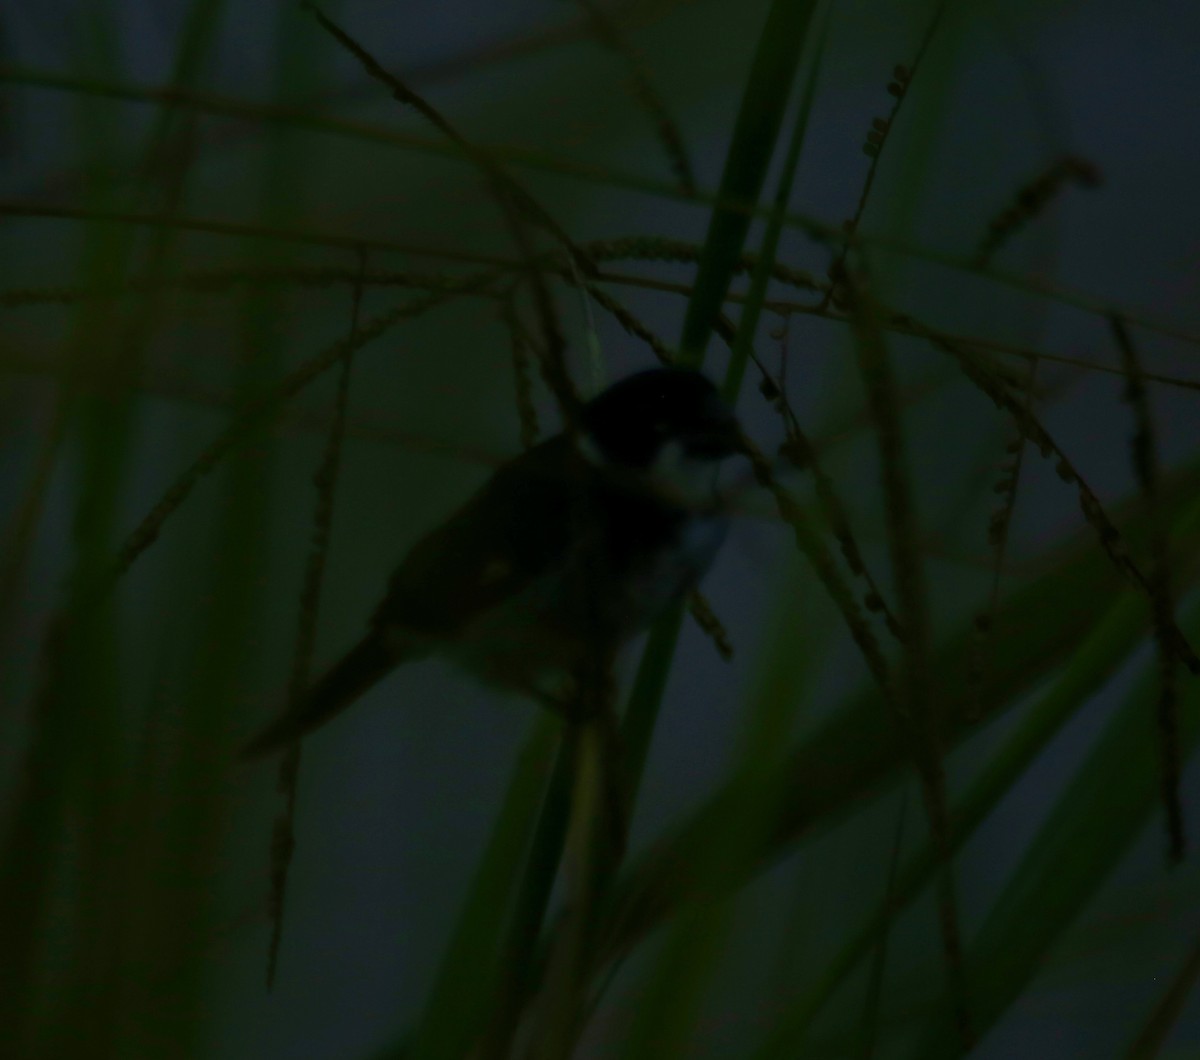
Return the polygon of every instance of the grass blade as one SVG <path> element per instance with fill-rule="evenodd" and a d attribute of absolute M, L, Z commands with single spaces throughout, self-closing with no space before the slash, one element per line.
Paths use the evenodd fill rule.
<path fill-rule="evenodd" d="M 936 712 L 931 708 L 939 693 L 935 676 L 940 672 L 929 664 L 930 619 L 923 560 L 918 544 L 918 530 L 893 371 L 873 300 L 860 280 L 845 274 L 845 287 L 854 323 L 855 345 L 869 405 L 877 427 L 889 550 L 899 605 L 904 665 L 894 691 L 896 702 L 890 705 L 918 772 L 929 828 L 939 850 L 938 911 L 950 994 L 964 1048 L 970 1047 L 972 1037 L 962 956 L 950 843 L 941 737 Z"/>
<path fill-rule="evenodd" d="M 698 886 L 704 889 L 708 880 L 719 881 L 730 865 L 744 859 L 768 829 L 780 794 L 780 758 L 803 688 L 812 675 L 820 654 L 821 628 L 794 607 L 795 581 L 785 579 L 756 672 L 760 676 L 746 706 L 746 721 L 739 754 L 731 769 L 730 790 L 737 794 L 712 832 L 703 863 L 697 865 Z M 736 905 L 729 895 L 718 886 L 676 923 L 639 999 L 637 1015 L 624 1055 L 631 1058 L 689 1055 L 691 1030 L 719 961 L 731 936 Z"/>
<path fill-rule="evenodd" d="M 1140 678 L 1065 791 L 988 916 L 967 956 L 972 969 L 973 1013 L 981 1033 L 996 1023 L 1035 975 L 1044 956 L 1083 909 L 1143 829 L 1156 804 L 1159 788 L 1155 720 L 1145 704 L 1153 698 L 1157 677 L 1156 661 L 1142 665 Z M 959 1055 L 956 1036 L 946 1014 L 939 1012 L 929 1023 L 913 1056 L 926 1060 Z M 1181 689 L 1180 749 L 1186 756 L 1200 740 L 1200 682 L 1191 681 Z M 1192 606 L 1182 626 L 1193 635 L 1200 630 L 1200 606 Z"/>
<path fill-rule="evenodd" d="M 685 318 L 681 342 L 682 363 L 699 366 L 742 249 L 750 221 L 750 214 L 724 204 L 737 204 L 752 208 L 757 202 L 774 149 L 803 46 L 816 5 L 815 0 L 774 0 L 768 13 L 744 92 L 718 192 L 719 205 L 712 213 L 693 293 Z"/>
<path fill-rule="evenodd" d="M 885 916 L 885 927 L 874 941 L 874 954 L 870 971 L 863 1020 L 863 1060 L 872 1060 L 879 1035 L 879 1024 L 887 962 L 890 916 Z M 908 789 L 904 788 L 901 794 L 892 846 L 889 857 L 883 906 L 888 913 L 894 910 L 896 898 L 896 880 L 902 846 L 907 805 Z"/>
<path fill-rule="evenodd" d="M 447 1060 L 464 1055 L 482 1028 L 486 1007 L 500 969 L 498 961 L 504 910 L 517 883 L 522 856 L 528 847 L 550 768 L 557 726 L 550 717 L 539 718 L 520 755 L 486 849 L 477 868 L 430 994 L 408 1055 L 409 1060 Z"/>
<path fill-rule="evenodd" d="M 752 352 L 754 338 L 775 259 L 788 202 L 803 148 L 829 26 L 832 4 L 831 0 L 814 35 L 815 41 L 813 58 L 802 90 L 800 102 L 773 203 L 773 208 L 767 223 L 751 278 L 746 300 L 739 321 L 737 334 L 723 385 L 723 393 L 728 401 L 733 401 L 739 392 L 746 365 Z"/>
<path fill-rule="evenodd" d="M 572 782 L 572 750 L 566 738 L 561 741 L 552 778 L 542 802 L 531 848 L 526 863 L 500 960 L 505 974 L 500 982 L 479 1053 L 479 1060 L 503 1060 L 508 1057 L 526 997 L 536 986 L 536 948 L 553 886 L 557 876 L 568 825 Z"/>

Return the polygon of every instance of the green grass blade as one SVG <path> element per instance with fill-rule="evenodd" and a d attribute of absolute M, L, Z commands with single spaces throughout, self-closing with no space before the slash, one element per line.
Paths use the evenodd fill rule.
<path fill-rule="evenodd" d="M 537 824 L 502 951 L 501 962 L 505 973 L 498 985 L 481 1048 L 478 1053 L 479 1060 L 502 1060 L 509 1055 L 526 996 L 533 986 L 537 968 L 537 944 L 561 858 L 568 825 L 572 784 L 572 752 L 568 740 L 562 739 L 550 785 L 542 801 Z"/>
<path fill-rule="evenodd" d="M 774 0 L 767 17 L 744 91 L 718 194 L 721 203 L 755 207 L 775 146 L 804 43 L 817 0 Z M 682 363 L 699 366 L 741 251 L 750 222 L 749 213 L 723 205 L 713 210 L 693 292 L 685 318 L 680 346 Z"/>
<path fill-rule="evenodd" d="M 982 926 L 967 956 L 971 971 L 973 1019 L 982 1033 L 995 1024 L 1036 974 L 1044 956 L 1084 908 L 1144 828 L 1158 802 L 1159 773 L 1153 705 L 1157 678 L 1157 662 L 1152 660 L 1143 665 L 1136 684 L 1057 803 Z M 959 1056 L 956 1035 L 947 1013 L 938 1011 L 928 1025 L 913 1056 L 925 1060 Z M 1200 739 L 1200 682 L 1188 681 L 1181 688 L 1180 749 L 1188 755 Z M 1193 604 L 1181 625 L 1190 634 L 1200 633 L 1200 607 Z"/>
<path fill-rule="evenodd" d="M 879 1035 L 879 1029 L 887 967 L 888 947 L 890 939 L 890 920 L 873 944 L 872 962 L 870 967 L 862 1021 L 862 1060 L 872 1060 Z M 897 873 L 900 855 L 904 840 L 904 831 L 908 802 L 908 789 L 903 787 L 898 804 L 894 836 L 888 862 L 884 891 L 884 907 L 891 910 L 895 901 Z"/>
<path fill-rule="evenodd" d="M 767 222 L 745 302 L 739 320 L 737 333 L 722 389 L 727 401 L 733 402 L 739 393 L 746 366 L 749 360 L 758 323 L 784 223 L 788 202 L 803 148 L 825 47 L 833 4 L 830 0 L 813 35 L 815 41 L 812 61 L 809 66 L 773 203 L 772 211 Z"/>
<path fill-rule="evenodd" d="M 701 889 L 707 880 L 719 880 L 732 864 L 744 859 L 770 825 L 783 774 L 779 765 L 795 710 L 814 671 L 828 622 L 819 626 L 808 613 L 799 613 L 793 602 L 797 592 L 795 579 L 783 579 L 773 621 L 768 624 L 765 644 L 753 672 L 759 675 L 746 707 L 747 721 L 729 784 L 738 797 L 729 802 L 725 816 L 711 834 L 704 862 L 697 867 Z M 675 925 L 639 996 L 636 1017 L 624 1054 L 632 1059 L 689 1055 L 690 1032 L 731 934 L 736 903 L 718 887 L 710 900 L 697 903 Z"/>
<path fill-rule="evenodd" d="M 411 1048 L 410 1060 L 447 1060 L 464 1055 L 482 1027 L 488 1001 L 499 970 L 497 963 L 505 911 L 518 880 L 523 857 L 529 845 L 538 806 L 545 790 L 558 728 L 553 718 L 540 717 L 521 752 L 485 852 L 480 860 L 427 1002 Z"/>
<path fill-rule="evenodd" d="M 684 605 L 678 605 L 656 623 L 649 636 L 640 661 L 628 702 L 622 727 L 622 738 L 625 748 L 627 774 L 629 778 L 631 799 L 635 799 L 645 767 L 654 728 L 667 682 L 684 615 Z"/>

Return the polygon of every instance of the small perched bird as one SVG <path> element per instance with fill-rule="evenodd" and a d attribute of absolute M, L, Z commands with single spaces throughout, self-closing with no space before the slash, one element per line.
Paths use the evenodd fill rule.
<path fill-rule="evenodd" d="M 365 636 L 278 717 L 248 743 L 242 753 L 249 758 L 282 749 L 338 714 L 399 664 L 435 654 L 451 658 L 486 683 L 524 693 L 569 716 L 582 700 L 580 683 L 607 666 L 617 649 L 690 591 L 710 565 L 726 534 L 727 522 L 717 491 L 718 464 L 741 449 L 741 434 L 735 418 L 707 377 L 686 368 L 659 368 L 628 376 L 583 405 L 573 426 L 506 463 L 459 510 L 414 545 L 393 576 Z"/>

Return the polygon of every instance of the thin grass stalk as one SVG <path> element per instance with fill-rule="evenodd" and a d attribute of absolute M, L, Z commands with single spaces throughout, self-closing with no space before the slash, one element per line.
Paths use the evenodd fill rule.
<path fill-rule="evenodd" d="M 530 846 L 538 808 L 545 795 L 558 727 L 557 721 L 545 716 L 538 718 L 518 759 L 486 849 L 478 864 L 461 911 L 436 974 L 406 1060 L 453 1060 L 466 1055 L 484 1028 L 490 999 L 505 990 L 504 981 L 514 970 L 500 961 L 505 911 L 517 887 L 523 856 Z M 514 952 L 511 937 L 507 952 Z"/>
<path fill-rule="evenodd" d="M 990 592 L 986 610 L 979 613 L 975 619 L 976 635 L 971 648 L 973 661 L 971 680 L 980 701 L 978 711 L 984 713 L 983 700 L 987 693 L 986 669 L 987 639 L 994 622 L 1009 543 L 1009 535 L 1027 448 L 1025 436 L 1019 433 L 1006 447 L 1006 460 L 1001 478 L 993 489 L 1002 496 L 1000 506 L 994 510 L 989 520 L 988 538 L 994 554 Z M 1031 360 L 1025 390 L 1025 409 L 1032 416 L 1038 360 Z"/>
<path fill-rule="evenodd" d="M 1059 195 L 1067 183 L 1075 183 L 1086 188 L 1094 188 L 1100 184 L 1100 174 L 1094 165 L 1082 158 L 1069 155 L 1058 159 L 1018 190 L 1010 205 L 991 219 L 984 237 L 980 242 L 976 260 L 981 265 L 987 265 L 995 253 L 1016 233 L 1025 227 L 1038 216 L 1053 199 Z"/>
<path fill-rule="evenodd" d="M 838 627 L 820 593 L 813 593 L 814 605 L 800 610 L 794 606 L 795 582 L 781 579 L 774 609 L 775 617 L 768 627 L 778 642 L 774 664 L 759 672 L 778 684 L 782 698 L 797 704 L 798 711 L 812 700 L 816 681 Z M 771 946 L 775 954 L 764 962 L 763 991 L 769 996 L 781 996 L 806 970 L 809 963 L 808 936 L 825 915 L 816 875 L 805 862 L 801 861 L 787 890 L 786 908 L 779 915 L 776 935 Z M 810 576 L 797 557 L 789 557 L 789 565 L 802 580 Z"/>
<path fill-rule="evenodd" d="M 345 434 L 348 439 L 365 441 L 420 455 L 443 457 L 486 468 L 495 468 L 503 462 L 503 455 L 492 448 L 410 430 L 394 425 L 381 413 L 373 412 L 355 417 L 347 423 Z M 134 385 L 139 394 L 181 407 L 228 412 L 236 405 L 234 394 L 229 387 L 198 380 L 193 374 L 169 365 L 152 366 Z M 273 430 L 281 434 L 327 436 L 334 413 L 329 406 L 310 409 L 283 408 L 272 424 Z M 58 377 L 61 373 L 40 360 L 13 362 L 0 353 L 4 368 L 31 375 Z"/>
<path fill-rule="evenodd" d="M 318 287 L 355 283 L 355 270 L 332 267 L 301 267 L 271 270 L 236 267 L 195 272 L 178 278 L 135 278 L 113 291 L 64 287 L 14 289 L 0 293 L 0 307 L 21 307 L 52 304 L 73 304 L 81 300 L 119 297 L 159 288 L 217 293 L 243 283 L 267 284 L 271 283 Z M 1090 371 L 1124 376 L 1121 364 L 1106 365 L 979 336 L 957 334 L 936 330 L 906 314 L 884 311 L 880 326 L 891 333 L 927 337 L 935 332 L 947 340 L 975 349 L 1033 361 L 1062 364 Z M 697 261 L 701 246 L 651 238 L 593 241 L 583 246 L 596 261 L 624 259 L 682 261 Z M 389 270 L 369 273 L 363 281 L 366 286 L 394 286 L 451 291 L 462 279 L 448 275 Z M 625 307 L 596 296 L 596 302 L 611 312 L 628 332 L 648 343 L 660 360 L 675 361 L 676 355 L 661 339 L 655 341 Z M 600 278 L 606 282 L 690 296 L 693 289 L 690 285 L 607 271 Z M 841 323 L 849 323 L 849 317 L 811 305 L 768 298 L 762 308 L 787 315 L 799 313 L 818 316 Z M 1200 390 L 1200 380 L 1143 371 L 1144 380 L 1188 390 Z M 443 255 L 458 260 L 496 264 L 499 270 L 516 270 L 524 267 L 517 262 L 492 256 L 447 252 Z M 794 286 L 808 287 L 806 275 L 775 262 L 771 268 L 771 279 Z M 756 257 L 746 254 L 738 264 L 739 273 L 754 268 Z M 731 291 L 726 294 L 726 303 L 743 304 L 749 295 Z M 406 253 L 439 254 L 433 247 L 403 247 Z M 594 297 L 603 291 L 593 283 L 585 286 Z M 349 237 L 337 245 L 352 248 L 358 245 Z M 1175 336 L 1200 345 L 1200 336 Z M 556 268 L 549 257 L 538 258 L 549 269 Z M 559 273 L 566 282 L 576 282 L 570 273 Z M 370 239 L 362 244 L 363 250 L 377 246 Z M 385 244 L 392 249 L 402 249 L 398 244 Z M 10 366 L 14 359 L 5 353 Z"/>
<path fill-rule="evenodd" d="M 348 436 L 380 443 L 392 444 L 419 452 L 441 454 L 490 466 L 500 462 L 495 454 L 459 443 L 443 441 L 389 425 L 359 420 L 347 425 Z M 135 385 L 139 392 L 199 405 L 230 409 L 234 403 L 227 391 L 196 383 L 183 373 L 158 370 L 140 376 Z M 805 466 L 810 457 L 846 440 L 867 425 L 861 414 L 846 416 L 842 425 L 829 427 L 822 438 L 807 439 L 791 414 L 784 410 L 791 443 L 784 455 L 796 465 Z M 1071 365 L 1079 369 L 1124 375 L 1122 368 L 1094 364 L 1041 351 L 1029 350 L 970 336 L 940 333 L 945 340 L 973 349 L 1016 356 L 1028 362 L 1041 361 Z M 0 350 L 0 369 L 15 373 L 58 377 L 62 370 L 40 358 L 32 358 Z M 279 426 L 293 430 L 311 430 L 327 435 L 331 416 L 316 412 L 284 412 L 275 420 Z M 957 375 L 943 374 L 903 389 L 903 397 L 906 407 L 940 390 Z M 1200 389 L 1200 383 L 1155 373 L 1143 373 L 1146 381 L 1187 389 Z M 858 565 L 847 551 L 848 543 L 832 508 L 825 512 L 853 570 Z M 915 330 L 910 316 L 908 326 L 883 326 L 892 333 L 930 335 L 931 328 Z M 446 276 L 445 282 L 415 284 L 437 290 L 454 287 L 456 283 Z M 345 274 L 347 281 L 353 283 L 353 273 L 346 270 L 329 270 Z M 878 593 L 867 571 L 869 591 Z M 814 467 L 816 485 L 821 488 L 821 478 Z M 797 311 L 799 307 L 781 306 L 787 312 Z M 688 293 L 689 288 L 680 284 L 680 293 Z M 306 277 L 308 270 L 296 270 Z M 494 297 L 482 291 L 480 297 Z"/>
<path fill-rule="evenodd" d="M 701 631 L 708 637 L 720 656 L 727 662 L 731 660 L 735 653 L 731 637 L 706 596 L 698 591 L 693 591 L 689 596 L 687 602 L 688 611 Z"/>
<path fill-rule="evenodd" d="M 1102 549 L 1112 564 L 1153 604 L 1154 592 L 1147 576 L 1133 559 L 1119 532 L 1095 493 L 1063 449 L 1011 390 L 1002 376 L 972 350 L 941 337 L 926 335 L 934 346 L 950 354 L 959 364 L 968 380 L 990 398 L 996 406 L 1009 414 L 1019 432 L 1037 447 L 1043 458 L 1056 457 L 1056 472 L 1063 481 L 1075 485 L 1082 515 L 1095 531 Z M 1169 614 L 1160 616 L 1159 640 L 1175 658 L 1195 674 L 1200 675 L 1200 658 Z"/>
<path fill-rule="evenodd" d="M 940 23 L 947 5 L 947 0 L 939 0 L 910 67 L 899 65 L 895 67 L 888 89 L 894 100 L 889 116 L 885 119 L 876 119 L 864 145 L 864 150 L 870 161 L 853 216 L 842 224 L 845 236 L 856 236 L 867 206 L 884 150 L 911 84 L 919 69 Z M 845 274 L 847 258 L 852 245 L 848 242 L 843 242 L 828 271 L 831 283 L 822 301 L 822 308 L 826 308 L 834 301 L 839 278 Z"/>
<path fill-rule="evenodd" d="M 156 292 L 184 291 L 202 294 L 227 295 L 244 286 L 260 287 L 274 285 L 302 288 L 328 288 L 343 285 L 352 288 L 361 283 L 365 287 L 408 287 L 432 290 L 451 289 L 458 278 L 449 275 L 405 270 L 371 270 L 360 275 L 357 269 L 333 266 L 246 267 L 241 265 L 188 272 L 172 276 L 150 275 L 132 278 L 116 293 L 117 297 Z M 112 291 L 62 287 L 17 289 L 0 292 L 0 307 L 15 308 L 49 305 L 70 305 L 83 300 L 113 297 Z"/>
<path fill-rule="evenodd" d="M 171 228 L 208 235 L 301 244 L 353 252 L 358 250 L 426 256 L 477 265 L 481 264 L 504 268 L 517 268 L 509 259 L 424 245 L 417 245 L 376 237 L 326 232 L 289 225 L 276 225 L 163 215 L 139 211 L 33 203 L 0 199 L 0 216 L 82 221 L 86 220 L 155 228 Z"/>
<path fill-rule="evenodd" d="M 556 402 L 563 420 L 564 429 L 573 434 L 577 431 L 582 402 L 581 396 L 571 377 L 566 356 L 567 343 L 558 317 L 558 310 L 546 278 L 538 267 L 538 257 L 526 217 L 520 207 L 500 190 L 497 194 L 500 207 L 523 264 L 524 278 L 531 295 L 541 339 L 541 344 L 529 344 L 537 351 L 541 374 Z M 510 327 L 518 327 L 518 318 L 514 315 Z"/>
<path fill-rule="evenodd" d="M 85 208 L 0 199 L 0 215 L 67 220 L 115 221 L 124 224 L 154 227 L 171 227 L 217 236 L 243 236 L 341 249 L 378 251 L 432 257 L 505 269 L 517 269 L 523 267 L 507 258 L 372 237 L 330 233 L 290 226 L 278 227 L 191 217 L 167 217 L 133 211 Z M 1200 345 L 1200 334 L 1064 286 L 993 268 L 981 270 L 956 256 L 885 236 L 847 236 L 823 223 L 789 214 L 786 222 L 809 232 L 815 238 L 827 242 L 843 238 L 851 248 L 874 248 L 933 263 L 950 270 L 966 272 L 1028 294 L 1106 318 L 1117 312 L 1129 325 L 1192 345 Z M 757 216 L 739 203 L 715 199 L 712 204 L 727 212 Z M 819 305 L 808 307 L 784 307 L 824 315 L 826 311 Z M 825 290 L 809 277 L 805 284 Z M 727 294 L 727 300 L 736 301 L 742 296 Z M 691 294 L 685 287 L 680 293 Z M 635 283 L 647 283 L 639 278 Z"/>
<path fill-rule="evenodd" d="M 56 391 L 49 423 L 35 459 L 33 469 L 4 537 L 3 559 L 0 563 L 0 644 L 8 644 L 12 635 L 21 583 L 35 535 L 44 507 L 48 489 L 66 437 L 69 418 L 65 396 Z"/>
<path fill-rule="evenodd" d="M 565 893 L 564 904 L 541 977 L 541 990 L 534 1007 L 534 1024 L 527 1052 L 529 1060 L 570 1060 L 588 1014 L 587 996 L 588 976 L 596 942 L 597 909 L 604 900 L 627 845 L 628 809 L 622 792 L 624 764 L 619 757 L 614 681 L 597 678 L 594 712 L 582 720 L 569 722 L 566 736 L 572 751 L 571 817 L 566 836 L 562 869 Z"/>
<path fill-rule="evenodd" d="M 580 268 L 589 275 L 594 271 L 594 265 L 551 216 L 489 153 L 463 137 L 451 123 L 427 101 L 397 76 L 384 69 L 368 51 L 335 23 L 312 0 L 304 0 L 302 7 L 313 15 L 319 25 L 358 61 L 368 75 L 388 88 L 397 101 L 414 109 L 477 167 L 487 180 L 503 212 L 513 206 L 531 223 L 547 232 L 570 253 Z"/>
<path fill-rule="evenodd" d="M 846 295 L 856 321 L 855 344 L 869 405 L 876 420 L 892 570 L 899 604 L 904 662 L 896 703 L 897 725 L 904 734 L 921 780 L 923 799 L 932 836 L 939 849 L 938 909 L 950 997 L 964 1049 L 970 1049 L 973 1040 L 954 886 L 941 737 L 932 703 L 939 695 L 930 658 L 930 622 L 901 423 L 896 401 L 895 383 L 882 333 L 874 324 L 874 307 L 860 277 L 844 277 Z"/>
<path fill-rule="evenodd" d="M 680 129 L 654 85 L 644 62 L 607 11 L 595 0 L 577 0 L 585 12 L 599 41 L 624 61 L 634 99 L 652 121 L 660 143 L 681 192 L 689 197 L 695 194 L 696 186 L 692 167 Z"/>
<path fill-rule="evenodd" d="M 526 868 L 509 928 L 504 964 L 514 970 L 498 991 L 481 1049 L 484 1060 L 508 1055 L 528 996 L 537 990 L 536 945 L 570 834 L 584 830 L 583 847 L 590 852 L 599 825 L 594 806 L 583 798 L 583 767 L 589 723 L 570 724 L 564 733 L 554 780 L 545 794 L 537 834 Z M 590 939 L 594 902 L 607 881 L 596 877 L 591 857 L 576 858 L 573 893 L 560 923 L 559 948 L 552 955 L 557 981 L 543 981 L 543 1016 L 534 1032 L 533 1050 L 549 1060 L 569 1051 L 583 1003 L 582 972 Z M 542 377 L 557 401 L 566 431 L 576 432 L 582 402 L 566 367 L 565 344 L 550 288 L 535 267 L 533 245 L 521 212 L 501 195 L 501 205 L 513 237 L 528 267 L 527 276 L 542 335 L 540 348 L 524 333 L 513 303 L 509 302 L 506 319 L 513 341 L 537 350 Z M 593 672 L 581 684 L 581 696 L 603 695 Z M 606 768 L 620 770 L 621 764 L 610 759 Z M 600 710 L 612 711 L 611 704 L 605 703 Z"/>
<path fill-rule="evenodd" d="M 822 514 L 839 545 L 842 555 L 851 571 L 865 582 L 866 594 L 862 602 L 867 611 L 881 614 L 889 632 L 898 639 L 902 638 L 901 626 L 876 579 L 866 562 L 853 529 L 846 506 L 843 502 L 831 476 L 824 469 L 819 453 L 819 446 L 809 439 L 787 401 L 780 386 L 779 398 L 788 438 L 781 454 L 800 470 L 805 470 L 811 475 L 815 492 Z"/>
<path fill-rule="evenodd" d="M 207 92 L 183 91 L 0 64 L 0 82 L 143 104 L 167 103 L 197 112 L 257 124 L 284 125 L 334 137 L 467 161 L 460 148 L 452 142 L 316 112 L 310 109 L 241 99 Z M 669 181 L 551 154 L 537 149 L 503 144 L 488 144 L 484 150 L 494 159 L 515 166 L 610 188 L 619 188 L 673 201 L 695 204 L 708 209 L 718 201 L 714 194 L 687 187 L 678 179 Z M 789 225 L 821 226 L 818 220 L 807 218 L 802 221 L 790 220 Z"/>
<path fill-rule="evenodd" d="M 231 452 L 278 412 L 285 402 L 321 375 L 404 320 L 419 316 L 450 300 L 451 294 L 438 293 L 411 300 L 366 322 L 358 332 L 333 344 L 288 373 L 268 391 L 248 404 L 231 423 L 176 479 L 118 549 L 111 573 L 118 578 L 157 540 L 165 523 L 183 504 L 197 485 Z M 464 279 L 459 288 L 460 294 L 479 290 L 492 282 L 492 274 Z"/>
<path fill-rule="evenodd" d="M 1127 373 L 1126 397 L 1133 409 L 1136 425 L 1132 445 L 1134 468 L 1152 526 L 1150 550 L 1151 556 L 1147 581 L 1160 664 L 1160 688 L 1157 705 L 1162 796 L 1166 817 L 1167 855 L 1172 864 L 1182 862 L 1186 847 L 1185 821 L 1180 789 L 1182 768 L 1179 740 L 1180 723 L 1178 702 L 1177 659 L 1172 649 L 1171 632 L 1174 622 L 1174 601 L 1171 580 L 1171 557 L 1167 535 L 1159 510 L 1159 471 L 1154 425 L 1138 355 L 1125 324 L 1119 316 L 1112 316 L 1110 325 Z"/>
<path fill-rule="evenodd" d="M 530 361 L 531 354 L 516 320 L 516 308 L 511 295 L 501 303 L 501 317 L 509 334 L 514 382 L 514 393 L 519 425 L 519 435 L 522 448 L 527 450 L 535 444 L 539 433 L 538 419 L 533 396 L 533 384 Z"/>
<path fill-rule="evenodd" d="M 207 114 L 254 123 L 285 125 L 340 138 L 467 161 L 461 149 L 452 142 L 315 112 L 310 109 L 247 100 L 208 93 L 176 90 L 4 65 L 0 63 L 0 82 L 145 104 L 166 103 Z M 511 165 L 612 188 L 619 188 L 708 208 L 718 204 L 715 194 L 685 187 L 678 179 L 672 182 L 554 155 L 540 150 L 502 144 L 489 144 L 484 150 L 491 157 Z M 789 218 L 788 225 L 821 230 L 821 222 L 813 218 Z M 757 212 L 765 217 L 766 209 Z"/>
<path fill-rule="evenodd" d="M 889 914 L 885 926 L 876 939 L 868 981 L 862 1025 L 863 1031 L 862 1060 L 872 1060 L 878 1040 L 881 1008 L 890 934 L 888 928 L 892 919 Z M 885 880 L 884 907 L 891 913 L 894 906 L 897 876 L 903 842 L 904 827 L 908 801 L 908 787 L 903 787 L 896 815 L 896 822 Z"/>
<path fill-rule="evenodd" d="M 670 365 L 676 362 L 677 353 L 668 346 L 665 341 L 654 332 L 620 302 L 596 284 L 587 284 L 584 288 L 587 295 L 618 322 L 626 333 L 642 341 L 654 355 L 661 365 Z"/>
<path fill-rule="evenodd" d="M 825 543 L 813 528 L 809 517 L 791 494 L 776 478 L 772 464 L 756 446 L 746 443 L 746 452 L 751 462 L 756 481 L 772 495 L 781 519 L 788 524 L 799 552 L 812 567 L 826 593 L 838 608 L 856 646 L 862 655 L 869 673 L 889 701 L 891 696 L 891 677 L 887 659 L 864 614 L 852 589 Z"/>
<path fill-rule="evenodd" d="M 349 392 L 353 366 L 353 353 L 342 360 L 337 385 L 334 416 L 319 467 L 314 477 L 317 497 L 314 509 L 311 543 L 301 592 L 296 642 L 287 698 L 290 704 L 297 704 L 308 687 L 315 644 L 317 620 L 331 534 L 337 481 L 349 401 Z M 274 986 L 282 937 L 289 870 L 295 846 L 294 824 L 301 752 L 298 742 L 286 750 L 279 768 L 277 785 L 285 803 L 274 823 L 271 846 L 270 889 L 268 908 L 271 920 L 271 935 L 268 950 L 266 981 L 268 991 Z M 358 330 L 362 292 L 361 283 L 353 289 L 350 326 L 350 336 Z M 366 256 L 361 254 L 359 264 L 360 275 L 366 264 Z"/>
<path fill-rule="evenodd" d="M 454 144 L 299 109 L 187 91 L 140 86 L 37 70 L 0 66 L 0 80 L 62 91 L 78 92 L 141 103 L 167 102 L 177 106 L 243 120 L 287 124 L 327 134 L 457 158 L 465 157 Z M 673 183 L 560 158 L 537 151 L 489 144 L 487 153 L 512 164 L 611 187 L 618 187 L 707 208 L 717 207 L 745 212 L 752 217 L 769 217 L 770 208 L 721 201 L 720 196 L 701 190 L 690 196 Z M 848 237 L 844 230 L 811 216 L 789 213 L 783 223 L 806 232 L 816 240 L 853 246 L 872 245 L 993 278 L 1000 282 L 1052 296 L 1056 289 L 1036 279 L 981 266 L 977 261 L 892 239 L 860 233 Z M 1059 289 L 1063 298 L 1099 313 L 1111 312 L 1113 308 L 1089 296 Z M 1138 319 L 1136 323 L 1144 327 L 1152 322 Z"/>
<path fill-rule="evenodd" d="M 505 971 L 499 982 L 478 1052 L 479 1060 L 505 1060 L 509 1057 L 527 999 L 536 988 L 538 971 L 537 946 L 551 892 L 557 875 L 568 824 L 572 776 L 573 750 L 565 738 L 560 741 L 556 763 L 548 788 L 542 800 L 537 824 L 501 952 L 500 964 Z"/>

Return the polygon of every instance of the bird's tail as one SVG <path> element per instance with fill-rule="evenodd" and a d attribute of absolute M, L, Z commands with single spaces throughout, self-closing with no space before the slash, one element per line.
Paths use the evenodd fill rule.
<path fill-rule="evenodd" d="M 320 677 L 300 699 L 286 708 L 284 712 L 245 744 L 240 753 L 242 759 L 252 759 L 283 749 L 326 722 L 348 706 L 386 675 L 400 661 L 377 634 L 369 634 Z"/>

